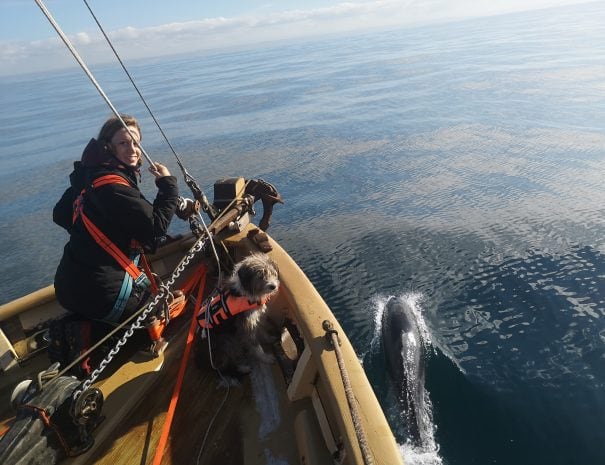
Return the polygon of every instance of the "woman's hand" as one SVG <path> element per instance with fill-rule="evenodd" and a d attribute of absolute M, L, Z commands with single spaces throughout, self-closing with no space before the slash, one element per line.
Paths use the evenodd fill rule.
<path fill-rule="evenodd" d="M 171 175 L 167 167 L 159 162 L 155 162 L 154 166 L 150 166 L 149 170 L 156 178 L 160 178 L 165 176 L 169 176 Z"/>

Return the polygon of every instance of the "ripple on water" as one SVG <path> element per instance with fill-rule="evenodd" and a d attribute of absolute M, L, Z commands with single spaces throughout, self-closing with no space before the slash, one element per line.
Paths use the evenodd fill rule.
<path fill-rule="evenodd" d="M 565 256 L 557 257 L 535 253 L 497 263 L 482 263 L 475 267 L 459 300 L 470 304 L 464 306 L 464 319 L 459 319 L 460 307 L 445 307 L 445 311 L 451 315 L 449 328 L 442 328 L 447 334 L 462 335 L 466 345 L 462 345 L 452 337 L 453 346 L 462 351 L 457 356 L 472 355 L 477 359 L 475 368 L 472 362 L 465 364 L 468 370 L 475 373 L 486 382 L 511 389 L 529 379 L 538 379 L 560 384 L 592 382 L 588 375 L 594 370 L 595 330 L 602 323 L 603 311 L 599 304 L 602 294 L 601 286 L 594 276 L 602 272 L 605 262 L 599 253 L 589 248 L 579 248 Z M 535 353 L 546 355 L 537 359 Z M 575 328 L 580 322 L 582 330 Z"/>

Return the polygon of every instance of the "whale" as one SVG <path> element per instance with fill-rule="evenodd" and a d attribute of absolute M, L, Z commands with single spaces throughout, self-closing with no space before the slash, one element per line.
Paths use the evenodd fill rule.
<path fill-rule="evenodd" d="M 425 383 L 425 350 L 411 305 L 402 298 L 390 297 L 385 306 L 382 316 L 381 337 L 388 375 L 400 405 L 405 421 L 404 428 L 410 441 L 419 445 L 423 442 L 421 433 L 422 429 L 421 420 L 424 409 Z"/>

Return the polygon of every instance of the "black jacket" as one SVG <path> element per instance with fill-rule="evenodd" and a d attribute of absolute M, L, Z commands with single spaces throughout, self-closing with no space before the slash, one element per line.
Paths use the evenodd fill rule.
<path fill-rule="evenodd" d="M 86 165 L 87 153 L 94 139 L 85 150 L 82 162 L 74 162 L 74 170 L 70 176 L 71 184 L 53 210 L 53 220 L 69 232 L 70 236 L 55 276 L 55 289 L 57 298 L 61 305 L 68 310 L 90 318 L 104 319 L 112 310 L 124 279 L 125 272 L 115 259 L 97 244 L 85 228 L 80 218 L 72 225 L 73 201 L 85 187 L 84 212 L 103 233 L 128 256 L 132 239 L 136 239 L 147 251 L 153 251 L 158 240 L 166 233 L 178 202 L 178 190 L 175 176 L 168 176 L 156 179 L 158 192 L 153 205 L 146 200 L 138 188 L 137 172 L 120 164 L 114 159 L 90 166 Z M 93 180 L 108 174 L 116 174 L 127 180 L 130 185 L 110 184 L 94 189 L 91 185 Z M 144 291 L 135 288 L 128 302 L 127 312 L 131 312 L 138 305 Z"/>

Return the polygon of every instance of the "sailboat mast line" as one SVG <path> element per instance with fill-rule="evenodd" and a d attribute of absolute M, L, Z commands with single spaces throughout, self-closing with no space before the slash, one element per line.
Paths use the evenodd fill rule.
<path fill-rule="evenodd" d="M 123 120 L 121 116 L 101 87 L 82 59 L 75 48 L 57 23 L 48 9 L 47 9 L 42 0 L 35 0 L 36 3 L 74 57 L 82 69 L 91 81 L 101 96 L 124 127 L 129 133 L 134 140 L 135 138 L 131 131 Z M 138 145 L 142 153 L 152 168 L 155 168 L 155 164 L 141 145 Z"/>
<path fill-rule="evenodd" d="M 123 62 L 120 56 L 94 13 L 87 0 L 83 0 L 83 1 L 91 15 L 105 39 L 121 66 L 147 110 L 167 144 L 175 157 L 178 164 L 184 176 L 187 177 L 188 173 L 176 151 L 164 131 L 152 110 L 149 106 L 146 100 L 140 91 L 133 78 Z"/>

